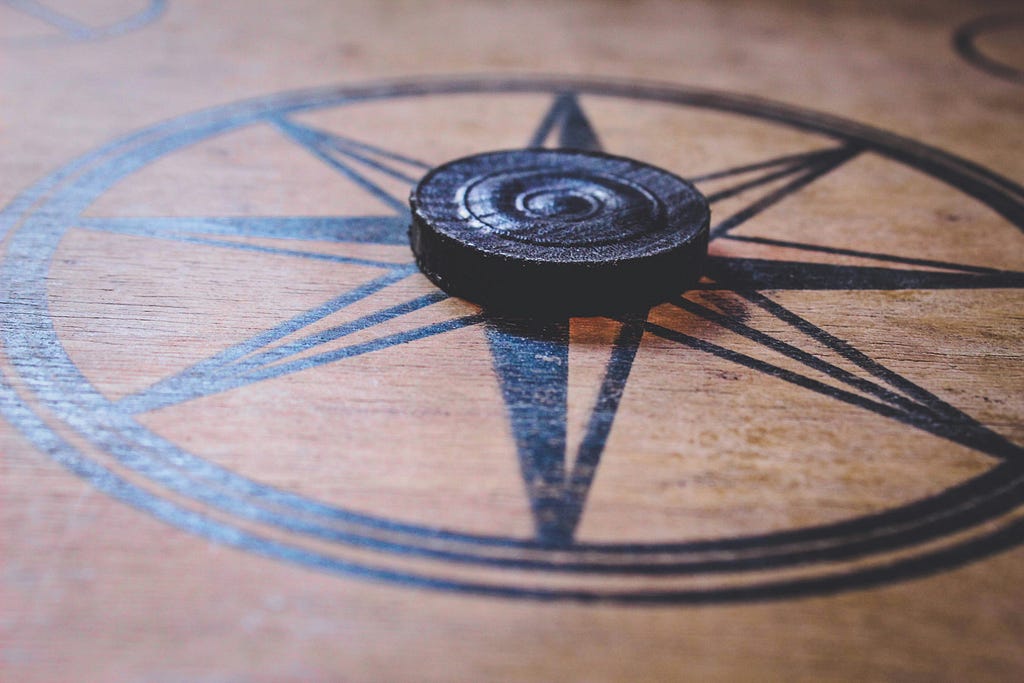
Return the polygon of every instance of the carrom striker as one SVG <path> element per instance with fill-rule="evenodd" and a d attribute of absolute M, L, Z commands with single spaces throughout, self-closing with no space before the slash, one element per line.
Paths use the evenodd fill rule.
<path fill-rule="evenodd" d="M 421 270 L 444 291 L 491 308 L 523 314 L 552 313 L 590 314 L 630 310 L 662 301 L 689 288 L 699 279 L 707 248 L 710 213 L 706 198 L 692 185 L 674 174 L 641 162 L 600 153 L 571 150 L 527 149 L 484 153 L 451 161 L 430 171 L 412 192 L 410 242 Z"/>

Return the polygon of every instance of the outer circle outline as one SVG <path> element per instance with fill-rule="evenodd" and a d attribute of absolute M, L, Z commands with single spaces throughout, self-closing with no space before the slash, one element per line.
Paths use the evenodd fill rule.
<path fill-rule="evenodd" d="M 0 215 L 0 235 L 36 214 L 28 209 L 70 182 L 81 192 L 66 213 L 76 214 L 109 186 L 153 160 L 186 145 L 258 121 L 270 113 L 285 113 L 370 99 L 466 93 L 523 92 L 550 94 L 569 89 L 585 94 L 626 97 L 739 113 L 854 142 L 889 158 L 928 172 L 990 206 L 1017 226 L 1022 227 L 1024 189 L 980 167 L 940 151 L 870 127 L 758 99 L 668 85 L 544 78 L 524 79 L 483 78 L 452 80 L 424 80 L 295 92 L 239 103 L 180 117 L 122 139 L 70 163 L 15 199 Z M 326 569 L 425 586 L 497 595 L 540 598 L 603 599 L 625 602 L 699 602 L 759 599 L 831 591 L 927 573 L 1017 544 L 1024 535 L 1024 524 L 1018 523 L 927 556 L 917 556 L 881 567 L 790 582 L 773 582 L 708 591 L 623 591 L 610 593 L 522 589 L 500 585 L 461 583 L 361 566 L 257 537 L 255 546 L 244 542 L 245 532 L 179 508 L 164 499 L 146 493 L 89 459 L 44 425 L 8 384 L 0 384 L 0 410 L 42 449 L 99 488 L 180 527 L 255 552 Z M 1017 460 L 1005 462 L 933 498 L 940 498 L 955 490 L 957 500 L 970 502 L 966 510 L 929 512 L 925 524 L 947 526 L 951 516 L 960 519 L 959 529 L 972 528 L 1021 505 L 1024 470 Z M 878 518 L 891 522 L 894 513 L 935 506 L 932 498 L 841 523 L 746 538 L 764 541 L 774 538 L 790 545 L 801 534 L 821 539 L 856 520 Z M 354 515 L 375 527 L 450 541 L 470 536 Z M 663 544 L 620 544 L 613 547 L 590 545 L 576 547 L 604 553 L 616 550 L 631 554 L 665 551 Z M 242 489 L 261 496 L 274 491 L 202 461 L 205 474 L 240 478 Z M 677 543 L 690 551 L 735 549 L 737 539 Z M 132 459 L 131 447 L 114 440 L 123 464 L 147 476 L 145 464 Z M 473 541 L 522 548 L 537 547 L 534 543 L 506 543 L 501 539 L 481 537 Z M 6 347 L 17 347 L 19 330 L 10 325 L 3 336 Z M 7 289 L 14 282 L 8 258 L 0 285 Z M 68 396 L 38 396 L 52 405 L 64 405 Z M 151 435 L 145 447 L 159 446 L 160 438 Z M 765 558 L 752 558 L 755 568 L 765 568 Z M 918 537 L 896 547 L 908 547 L 922 540 Z M 277 492 L 285 503 L 293 494 Z M 43 219 L 52 221 L 54 215 L 43 211 Z M 535 565 L 552 571 L 565 568 Z M 948 561 L 936 565 L 939 555 Z"/>

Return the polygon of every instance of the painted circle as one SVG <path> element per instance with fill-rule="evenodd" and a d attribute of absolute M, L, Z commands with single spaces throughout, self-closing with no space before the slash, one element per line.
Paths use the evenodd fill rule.
<path fill-rule="evenodd" d="M 1022 522 L 997 524 L 1022 505 L 1024 477 L 1020 447 L 991 470 L 933 496 L 877 513 L 836 523 L 751 536 L 668 543 L 580 544 L 553 550 L 530 540 L 460 533 L 363 514 L 310 499 L 242 477 L 186 451 L 149 430 L 113 406 L 76 369 L 47 320 L 3 326 L 6 353 L 31 403 L 8 382 L 0 383 L 0 407 L 9 421 L 45 452 L 102 490 L 180 528 L 257 553 L 328 571 L 431 588 L 510 597 L 662 603 L 724 602 L 786 597 L 868 586 L 941 570 L 1014 545 L 1024 537 Z M 731 94 L 666 85 L 595 80 L 486 78 L 397 82 L 286 93 L 188 115 L 131 135 L 74 161 L 16 198 L 0 215 L 0 236 L 10 232 L 7 256 L 0 272 L 0 302 L 16 291 L 22 307 L 45 311 L 45 279 L 51 256 L 65 230 L 86 207 L 112 185 L 155 160 L 194 143 L 274 116 L 364 101 L 460 94 L 529 93 L 556 95 L 565 91 L 729 112 L 829 136 L 923 171 L 981 201 L 1019 228 L 1024 228 L 1024 189 L 972 163 L 893 134 L 820 113 Z M 483 582 L 441 572 L 395 569 L 343 553 L 350 550 L 401 558 L 411 557 L 485 568 L 500 578 Z M 50 428 L 35 405 L 50 413 L 85 440 L 89 448 L 109 455 L 142 483 L 128 480 Z M 630 588 L 622 578 L 698 576 L 702 585 L 684 588 Z M 771 571 L 815 566 L 821 570 L 798 578 L 772 576 Z M 613 578 L 607 585 L 581 588 L 565 577 Z M 286 541 L 268 537 L 247 528 L 256 522 L 286 534 Z M 172 496 L 186 496 L 199 510 L 179 504 Z M 715 581 L 726 575 L 748 581 Z M 319 542 L 316 546 L 301 545 L 306 538 Z M 523 573 L 538 580 L 525 583 Z M 893 560 L 893 550 L 906 552 Z"/>
<path fill-rule="evenodd" d="M 1024 13 L 986 15 L 963 24 L 953 34 L 953 45 L 960 56 L 973 66 L 990 74 L 1008 80 L 1024 83 L 1024 65 L 1004 61 L 984 49 L 978 42 L 988 36 L 1004 36 L 1008 34 L 1015 36 L 1019 45 L 1024 44 Z"/>

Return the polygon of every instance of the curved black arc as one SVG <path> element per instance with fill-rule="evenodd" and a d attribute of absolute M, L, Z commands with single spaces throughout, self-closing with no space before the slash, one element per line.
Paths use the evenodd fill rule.
<path fill-rule="evenodd" d="M 1012 548 L 1024 541 L 1024 520 L 963 544 L 861 571 L 833 573 L 816 578 L 764 582 L 756 585 L 708 590 L 615 591 L 610 593 L 581 590 L 556 590 L 513 588 L 491 584 L 454 581 L 349 563 L 332 557 L 317 555 L 302 549 L 236 529 L 154 496 L 81 456 L 57 435 L 44 429 L 32 430 L 31 440 L 41 449 L 53 454 L 57 462 L 111 496 L 173 526 L 220 543 L 260 555 L 334 573 L 401 585 L 473 595 L 546 601 L 570 600 L 585 603 L 640 604 L 656 606 L 772 601 L 870 588 L 900 579 L 918 578 L 942 572 Z M 7 416 L 35 427 L 43 426 L 36 416 L 18 400 L 9 387 L 0 382 L 0 406 Z"/>
<path fill-rule="evenodd" d="M 973 66 L 994 76 L 1016 82 L 1024 83 L 1024 70 L 991 58 L 978 48 L 976 41 L 979 36 L 990 32 L 1006 30 L 1019 30 L 1024 36 L 1024 14 L 1007 13 L 1007 14 L 986 15 L 964 23 L 954 31 L 952 38 L 953 48 L 963 59 Z"/>

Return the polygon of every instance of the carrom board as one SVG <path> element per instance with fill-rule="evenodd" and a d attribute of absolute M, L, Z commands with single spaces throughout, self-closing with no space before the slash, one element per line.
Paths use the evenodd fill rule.
<path fill-rule="evenodd" d="M 0 679 L 15 682 L 866 680 L 1019 680 L 1024 673 L 1024 421 L 1022 342 L 1024 252 L 1024 12 L 1018 3 L 670 2 L 383 3 L 160 0 L 3 0 L 0 6 L 0 511 L 3 520 Z M 429 168 L 472 153 L 535 147 L 601 151 L 649 163 L 691 180 L 711 201 L 711 242 L 702 280 L 665 303 L 608 317 L 510 318 L 446 295 L 417 271 L 407 242 L 409 192 Z"/>

